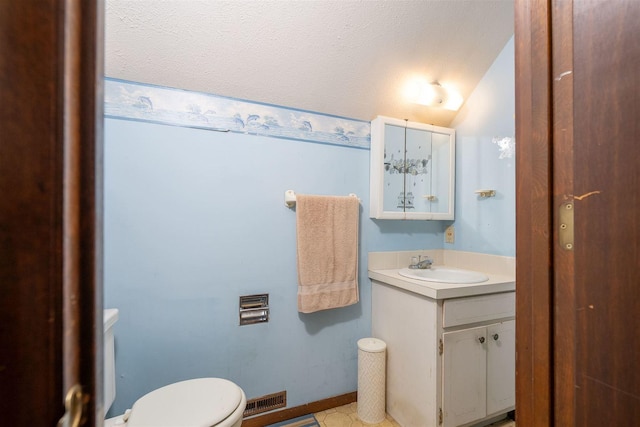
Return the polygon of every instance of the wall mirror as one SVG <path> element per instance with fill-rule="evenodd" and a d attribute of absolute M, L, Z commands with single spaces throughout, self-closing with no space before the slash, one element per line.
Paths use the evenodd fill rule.
<path fill-rule="evenodd" d="M 381 116 L 371 122 L 370 181 L 370 217 L 378 219 L 439 220 L 454 220 L 455 163 L 455 130 L 447 128 Z"/>

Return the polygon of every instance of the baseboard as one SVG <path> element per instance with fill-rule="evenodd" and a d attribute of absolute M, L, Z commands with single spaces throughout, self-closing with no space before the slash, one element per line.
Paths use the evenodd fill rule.
<path fill-rule="evenodd" d="M 309 403 L 299 406 L 271 412 L 261 415 L 250 417 L 243 420 L 242 427 L 262 427 L 279 422 L 314 413 L 355 402 L 357 401 L 357 393 L 356 391 Z"/>

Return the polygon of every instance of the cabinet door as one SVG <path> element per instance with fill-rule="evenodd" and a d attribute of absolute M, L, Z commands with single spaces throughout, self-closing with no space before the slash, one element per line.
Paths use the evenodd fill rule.
<path fill-rule="evenodd" d="M 453 129 L 379 116 L 371 122 L 370 181 L 370 217 L 378 219 L 454 220 L 455 156 L 455 133 Z"/>
<path fill-rule="evenodd" d="M 444 347 L 443 356 L 443 422 L 445 427 L 453 427 L 486 417 L 486 397 L 487 327 L 479 327 L 453 332 L 443 333 L 443 340 Z"/>
<path fill-rule="evenodd" d="M 431 146 L 432 140 L 432 132 L 424 129 L 408 128 L 406 131 L 406 144 L 404 184 L 405 208 L 405 213 L 416 213 L 431 212 L 432 206 L 432 198 L 434 198 L 432 187 L 432 171 L 433 167 Z"/>
<path fill-rule="evenodd" d="M 450 189 L 455 188 L 455 173 L 452 172 L 455 162 L 454 150 L 455 146 L 451 141 L 451 134 L 442 129 L 434 127 L 432 134 L 430 170 L 431 168 L 431 188 L 430 211 L 443 216 L 447 215 L 451 215 L 450 219 L 453 219 L 453 193 Z"/>
<path fill-rule="evenodd" d="M 405 212 L 405 194 L 404 190 L 405 186 L 405 139 L 406 127 L 389 124 L 384 124 L 384 143 L 383 160 L 384 170 L 382 174 L 383 178 L 383 189 L 382 193 L 383 201 L 383 212 Z"/>
<path fill-rule="evenodd" d="M 515 319 L 498 324 L 487 326 L 487 344 L 488 348 L 487 359 L 487 413 L 488 415 L 509 409 L 515 405 Z"/>

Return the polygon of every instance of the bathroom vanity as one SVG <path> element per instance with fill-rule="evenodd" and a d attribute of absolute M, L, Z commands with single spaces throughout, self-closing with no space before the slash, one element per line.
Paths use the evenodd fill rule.
<path fill-rule="evenodd" d="M 483 272 L 488 278 L 485 282 L 464 284 L 429 282 L 400 275 L 399 271 L 407 265 L 406 261 L 418 253 L 406 252 L 395 252 L 396 265 L 389 253 L 370 253 L 369 276 L 372 281 L 372 336 L 387 342 L 387 411 L 402 427 L 468 426 L 500 418 L 515 408 L 515 295 L 514 262 L 513 258 L 451 251 L 438 250 L 418 252 L 435 258 L 434 265 L 444 265 Z"/>

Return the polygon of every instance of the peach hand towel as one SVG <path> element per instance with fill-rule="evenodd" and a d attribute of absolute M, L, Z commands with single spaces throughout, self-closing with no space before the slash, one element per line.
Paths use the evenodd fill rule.
<path fill-rule="evenodd" d="M 298 287 L 298 312 L 307 313 L 346 306 L 357 303 L 359 299 L 358 290 L 358 238 L 359 200 L 354 196 L 322 196 L 297 194 L 296 199 Z"/>

